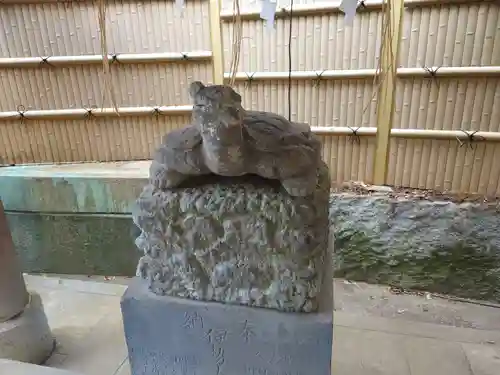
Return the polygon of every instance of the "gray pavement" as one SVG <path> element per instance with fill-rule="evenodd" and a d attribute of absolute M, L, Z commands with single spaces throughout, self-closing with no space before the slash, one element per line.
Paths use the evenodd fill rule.
<path fill-rule="evenodd" d="M 386 292 L 388 288 L 335 281 L 335 291 L 334 336 L 332 374 L 341 375 L 500 375 L 500 309 L 459 302 L 429 299 L 429 296 L 395 296 Z M 129 375 L 126 345 L 124 340 L 119 301 L 126 287 L 126 280 L 121 279 L 49 277 L 25 275 L 29 288 L 38 292 L 42 297 L 50 324 L 58 343 L 56 351 L 45 366 L 75 371 L 85 375 Z"/>

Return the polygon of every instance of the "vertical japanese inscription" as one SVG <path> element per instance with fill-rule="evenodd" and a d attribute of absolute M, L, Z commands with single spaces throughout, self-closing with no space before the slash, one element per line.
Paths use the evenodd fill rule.
<path fill-rule="evenodd" d="M 208 329 L 205 334 L 205 338 L 210 344 L 217 343 L 221 344 L 226 338 L 227 336 L 227 331 L 222 329 Z"/>
<path fill-rule="evenodd" d="M 196 325 L 200 325 L 200 326 L 203 330 L 203 318 L 196 311 L 194 312 L 187 312 L 184 314 L 184 318 L 183 327 L 188 329 L 192 329 L 196 327 Z"/>
<path fill-rule="evenodd" d="M 227 337 L 227 331 L 223 329 L 215 329 L 209 328 L 205 333 L 204 337 L 205 339 L 211 347 L 211 353 L 215 360 L 216 368 L 216 375 L 221 375 L 221 370 L 225 362 L 225 352 L 223 346 L 223 344 Z"/>
<path fill-rule="evenodd" d="M 271 351 L 271 355 L 269 361 L 267 362 L 271 365 L 290 365 L 292 361 L 291 356 L 288 354 L 280 354 L 275 348 Z"/>
<path fill-rule="evenodd" d="M 224 354 L 224 350 L 222 347 L 215 344 L 212 344 L 212 355 L 214 356 L 216 363 L 216 375 L 220 375 L 223 364 L 224 366 L 225 359 Z"/>
<path fill-rule="evenodd" d="M 170 368 L 174 375 L 196 375 L 196 370 L 199 364 L 198 358 L 193 355 L 180 355 L 178 356 L 172 356 L 168 358 L 171 367 Z"/>
<path fill-rule="evenodd" d="M 240 335 L 245 341 L 247 343 L 249 342 L 251 338 L 255 336 L 255 333 L 254 328 L 251 323 L 249 323 L 247 319 L 243 322 L 242 329 Z"/>
<path fill-rule="evenodd" d="M 285 371 L 284 369 L 289 369 L 294 367 L 292 364 L 292 351 L 286 349 L 281 346 L 274 343 L 265 342 L 259 344 L 259 350 L 255 353 L 258 358 L 258 362 L 265 364 L 265 368 L 279 368 Z"/>

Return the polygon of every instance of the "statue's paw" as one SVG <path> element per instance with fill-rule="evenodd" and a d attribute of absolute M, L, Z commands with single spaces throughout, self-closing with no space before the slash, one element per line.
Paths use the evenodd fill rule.
<path fill-rule="evenodd" d="M 166 166 L 155 161 L 153 161 L 150 170 L 150 183 L 154 186 L 159 189 L 167 189 L 175 187 L 181 184 L 187 177 L 187 176 L 175 170 L 169 169 Z"/>
<path fill-rule="evenodd" d="M 165 172 L 165 181 L 164 183 L 166 188 L 170 188 L 175 187 L 179 185 L 187 179 L 187 176 L 174 170 L 170 170 Z"/>

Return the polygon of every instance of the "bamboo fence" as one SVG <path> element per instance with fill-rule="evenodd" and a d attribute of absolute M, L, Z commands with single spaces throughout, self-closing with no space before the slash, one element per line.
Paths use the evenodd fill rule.
<path fill-rule="evenodd" d="M 500 195 L 500 5 L 493 1 L 468 1 L 390 0 L 390 9 L 383 0 L 361 1 L 352 26 L 346 26 L 337 3 L 296 0 L 291 14 L 289 1 L 278 1 L 274 32 L 268 32 L 260 19 L 257 2 L 241 1 L 241 50 L 234 78 L 235 89 L 241 93 L 247 108 L 273 111 L 287 116 L 290 108 L 292 120 L 308 122 L 323 141 L 323 158 L 330 165 L 333 183 L 359 179 L 373 183 L 456 192 Z M 108 161 L 148 159 L 164 133 L 189 123 L 190 109 L 187 87 L 192 80 L 220 83 L 231 78 L 235 20 L 233 0 L 188 0 L 181 11 L 173 2 L 154 0 L 143 2 L 106 1 L 105 26 L 107 53 L 104 59 L 101 47 L 102 27 L 99 16 L 99 3 L 88 0 L 60 2 L 53 0 L 4 0 L 0 6 L 0 83 L 0 164 L 54 162 Z M 115 103 L 102 95 L 110 87 L 102 68 L 103 61 L 108 63 Z M 288 64 L 288 42 L 290 23 L 292 32 L 291 73 Z M 291 95 L 288 99 L 288 78 L 291 82 Z"/>

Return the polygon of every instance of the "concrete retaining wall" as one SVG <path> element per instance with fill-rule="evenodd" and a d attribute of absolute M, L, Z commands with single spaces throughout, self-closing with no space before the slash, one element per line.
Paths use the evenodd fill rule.
<path fill-rule="evenodd" d="M 3 202 L 17 251 L 20 255 L 24 271 L 31 272 L 82 274 L 119 275 L 131 276 L 135 274 L 135 268 L 140 255 L 133 242 L 138 233 L 132 222 L 130 214 L 130 206 L 139 194 L 148 175 L 149 161 L 139 162 L 25 166 L 0 168 L 0 197 Z"/>
<path fill-rule="evenodd" d="M 10 212 L 7 217 L 15 245 L 21 259 L 24 272 L 99 275 L 110 275 L 129 276 L 134 275 L 137 263 L 141 254 L 137 250 L 133 241 L 138 235 L 130 215 L 90 214 L 85 215 L 71 214 L 25 213 Z"/>

